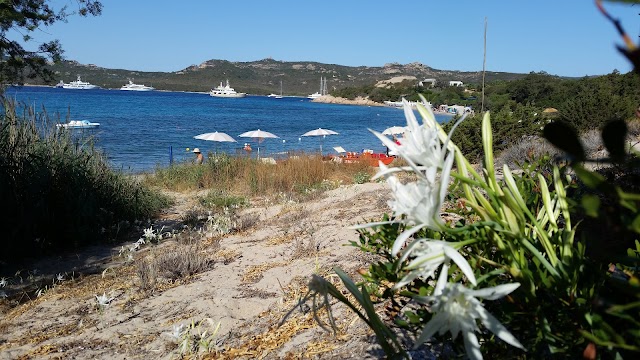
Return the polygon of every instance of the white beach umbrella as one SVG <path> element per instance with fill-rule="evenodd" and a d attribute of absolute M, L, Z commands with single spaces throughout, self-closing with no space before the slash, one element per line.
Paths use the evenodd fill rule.
<path fill-rule="evenodd" d="M 326 129 L 320 128 L 314 130 L 306 132 L 307 133 L 302 134 L 302 136 L 320 136 L 333 135 L 337 135 L 338 133 L 334 131 Z"/>
<path fill-rule="evenodd" d="M 256 130 L 248 131 L 239 135 L 239 137 L 244 137 L 257 139 L 258 143 L 261 143 L 263 139 L 268 138 L 279 138 L 278 136 L 272 133 L 264 131 L 263 131 L 259 129 Z M 259 146 L 258 148 L 258 157 L 259 155 Z"/>
<path fill-rule="evenodd" d="M 328 129 L 318 128 L 319 129 L 311 130 L 301 135 L 304 136 L 322 136 L 322 139 L 328 135 L 336 135 L 340 134 L 336 132 Z M 321 155 L 322 153 L 322 143 L 321 141 L 320 150 Z"/>
<path fill-rule="evenodd" d="M 229 135 L 223 132 L 219 132 L 215 131 L 217 132 L 204 133 L 193 137 L 196 139 L 209 141 L 220 142 L 236 142 L 236 140 L 234 139 Z M 217 152 L 217 144 L 216 146 L 216 154 Z"/>
<path fill-rule="evenodd" d="M 260 141 L 265 138 L 279 138 L 278 136 L 269 132 L 263 131 L 259 129 L 251 131 L 250 131 L 243 133 L 238 136 L 243 137 L 257 138 Z"/>
<path fill-rule="evenodd" d="M 406 127 L 397 126 L 393 126 L 386 129 L 381 133 L 385 135 L 390 135 L 401 134 L 407 131 Z"/>
<path fill-rule="evenodd" d="M 229 135 L 223 132 L 219 132 L 215 131 L 217 132 L 204 133 L 193 137 L 196 139 L 211 141 L 220 142 L 236 142 L 236 140 L 234 139 Z"/>

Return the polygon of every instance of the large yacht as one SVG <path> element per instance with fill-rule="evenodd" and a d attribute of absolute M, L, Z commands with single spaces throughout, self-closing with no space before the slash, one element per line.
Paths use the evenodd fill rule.
<path fill-rule="evenodd" d="M 246 96 L 246 93 L 239 93 L 234 90 L 229 84 L 229 81 L 227 80 L 225 85 L 221 82 L 219 86 L 211 90 L 209 94 L 214 97 L 237 98 L 241 98 Z"/>
<path fill-rule="evenodd" d="M 124 85 L 120 88 L 120 90 L 133 91 L 151 91 L 156 89 L 152 87 L 133 83 L 131 79 L 130 81 L 129 79 L 128 84 Z"/>
<path fill-rule="evenodd" d="M 61 88 L 68 89 L 95 89 L 99 88 L 98 86 L 91 84 L 88 82 L 82 81 L 80 76 L 78 76 L 76 81 L 72 81 L 69 83 L 64 83 Z"/>

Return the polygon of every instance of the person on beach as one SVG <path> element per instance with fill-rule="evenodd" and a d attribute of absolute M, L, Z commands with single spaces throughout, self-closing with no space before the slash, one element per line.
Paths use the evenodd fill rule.
<path fill-rule="evenodd" d="M 249 155 L 252 151 L 252 149 L 250 144 L 249 143 L 245 143 L 244 145 L 244 149 Z"/>
<path fill-rule="evenodd" d="M 195 163 L 198 164 L 202 164 L 204 160 L 204 158 L 199 148 L 194 148 L 193 153 L 196 154 Z"/>

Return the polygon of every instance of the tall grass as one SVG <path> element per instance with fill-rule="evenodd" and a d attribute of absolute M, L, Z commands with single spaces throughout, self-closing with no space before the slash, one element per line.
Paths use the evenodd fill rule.
<path fill-rule="evenodd" d="M 32 108 L 24 107 L 19 116 L 16 103 L 2 98 L 4 112 L 0 118 L 0 202 L 5 210 L 5 215 L 0 218 L 0 226 L 4 231 L 0 260 L 5 261 L 16 259 L 113 239 L 122 232 L 124 224 L 148 218 L 162 207 L 168 205 L 168 199 L 140 184 L 132 178 L 111 169 L 105 156 L 93 147 L 90 139 L 82 143 L 67 131 L 56 131 L 51 125 L 45 112 L 39 114 Z"/>
<path fill-rule="evenodd" d="M 176 164 L 166 168 L 157 168 L 153 174 L 144 180 L 147 184 L 166 188 L 177 191 L 201 189 L 213 189 L 251 196 L 255 195 L 302 194 L 315 190 L 345 184 L 353 184 L 358 175 L 364 173 L 375 174 L 375 169 L 367 162 L 359 162 L 347 164 L 327 161 L 316 155 L 298 154 L 279 161 L 275 165 L 251 158 L 245 157 L 232 157 L 225 154 L 214 154 L 210 153 L 205 163 L 201 165 L 186 163 Z"/>

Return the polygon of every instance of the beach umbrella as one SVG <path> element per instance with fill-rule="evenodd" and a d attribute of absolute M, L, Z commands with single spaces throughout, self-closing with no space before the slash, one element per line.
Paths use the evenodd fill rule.
<path fill-rule="evenodd" d="M 220 142 L 236 142 L 236 140 L 234 139 L 229 135 L 223 132 L 219 132 L 215 131 L 217 132 L 204 133 L 193 137 L 196 139 L 211 141 Z"/>
<path fill-rule="evenodd" d="M 236 140 L 234 139 L 229 135 L 223 132 L 219 132 L 215 131 L 217 132 L 204 133 L 193 137 L 196 139 L 209 141 L 220 142 L 236 142 Z M 217 144 L 216 146 L 216 153 L 217 151 Z"/>
<path fill-rule="evenodd" d="M 265 138 L 279 138 L 278 136 L 272 133 L 258 129 L 256 130 L 248 131 L 239 135 L 239 137 L 244 137 L 257 139 L 259 145 Z M 259 146 L 258 148 L 258 157 L 259 155 Z"/>
<path fill-rule="evenodd" d="M 401 134 L 405 132 L 406 132 L 406 127 L 397 126 L 393 126 L 386 129 L 382 132 L 382 134 L 387 135 L 392 135 Z"/>
<path fill-rule="evenodd" d="M 334 131 L 328 129 L 318 128 L 319 129 L 311 130 L 301 135 L 304 136 L 322 136 L 323 141 L 324 139 L 327 135 L 338 135 L 338 133 Z M 321 141 L 320 150 L 321 155 L 322 153 L 322 143 Z"/>
<path fill-rule="evenodd" d="M 319 129 L 311 130 L 301 135 L 304 136 L 320 136 L 333 135 L 337 135 L 338 133 L 334 131 L 326 129 L 321 128 L 317 128 Z"/>

